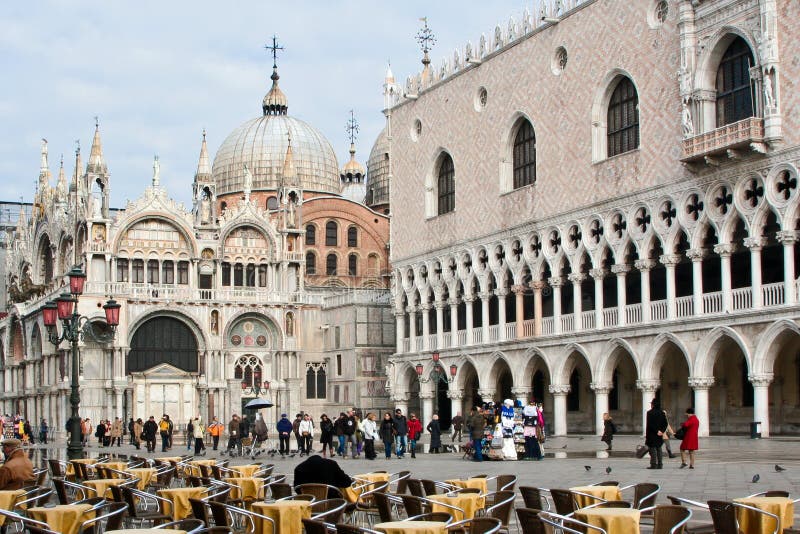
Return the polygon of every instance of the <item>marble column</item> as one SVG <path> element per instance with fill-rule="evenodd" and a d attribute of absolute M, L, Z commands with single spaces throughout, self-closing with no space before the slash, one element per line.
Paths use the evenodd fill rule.
<path fill-rule="evenodd" d="M 430 344 L 430 327 L 429 314 L 431 307 L 431 305 L 427 303 L 424 303 L 419 306 L 420 313 L 422 314 L 422 350 L 427 351 L 431 349 Z"/>
<path fill-rule="evenodd" d="M 705 250 L 700 248 L 686 250 L 686 256 L 692 261 L 693 303 L 693 315 L 698 316 L 704 314 L 703 295 L 702 263 L 705 256 Z"/>
<path fill-rule="evenodd" d="M 713 386 L 715 381 L 714 377 L 690 377 L 687 384 L 694 390 L 694 410 L 699 422 L 698 436 L 705 437 L 710 434 L 709 415 L 709 389 Z"/>
<path fill-rule="evenodd" d="M 731 301 L 732 290 L 731 287 L 731 254 L 735 249 L 735 245 L 729 244 L 720 244 L 714 246 L 714 251 L 720 256 L 721 280 L 722 302 L 722 312 L 728 312 L 732 310 Z"/>
<path fill-rule="evenodd" d="M 553 396 L 553 436 L 563 436 L 567 435 L 567 409 L 566 398 L 571 389 L 569 384 L 549 384 L 549 391 Z"/>
<path fill-rule="evenodd" d="M 524 301 L 525 287 L 522 285 L 516 285 L 511 288 L 515 296 L 516 338 L 519 339 L 525 337 L 524 332 Z"/>
<path fill-rule="evenodd" d="M 624 264 L 614 264 L 611 269 L 612 273 L 616 274 L 617 278 L 617 299 L 618 325 L 623 326 L 627 324 L 627 318 L 626 307 L 627 303 L 626 290 L 626 278 L 627 274 L 630 270 L 630 265 Z"/>
<path fill-rule="evenodd" d="M 436 317 L 436 349 L 441 350 L 445 348 L 444 343 L 444 332 L 443 328 L 444 308 L 446 304 L 441 300 L 436 300 L 434 304 Z"/>
<path fill-rule="evenodd" d="M 568 280 L 573 284 L 573 305 L 574 327 L 574 331 L 583 330 L 582 317 L 582 289 L 581 284 L 586 278 L 586 274 L 582 273 L 573 273 L 568 276 Z"/>
<path fill-rule="evenodd" d="M 394 408 L 402 410 L 403 415 L 408 416 L 408 402 L 409 398 L 408 393 L 402 392 L 404 393 L 397 393 L 391 397 L 394 402 Z"/>
<path fill-rule="evenodd" d="M 496 392 L 495 387 L 483 387 L 478 389 L 478 394 L 482 399 L 484 403 L 496 400 L 495 398 Z"/>
<path fill-rule="evenodd" d="M 482 292 L 478 295 L 481 300 L 481 321 L 482 339 L 482 343 L 487 343 L 489 340 L 489 326 L 490 304 L 491 292 Z"/>
<path fill-rule="evenodd" d="M 603 280 L 608 272 L 604 269 L 591 269 L 589 273 L 594 280 L 594 289 L 595 297 L 594 301 L 595 321 L 595 329 L 601 329 L 605 328 L 603 317 L 603 309 L 604 305 L 603 300 Z"/>
<path fill-rule="evenodd" d="M 651 407 L 651 401 L 655 398 L 655 394 L 660 386 L 660 380 L 637 380 L 635 385 L 642 391 L 642 423 L 643 435 L 646 429 L 646 413 Z"/>
<path fill-rule="evenodd" d="M 466 313 L 466 323 L 465 327 L 466 333 L 466 345 L 473 345 L 473 303 L 475 299 L 475 295 L 464 295 L 462 299 L 465 305 Z"/>
<path fill-rule="evenodd" d="M 751 375 L 748 377 L 753 387 L 754 392 L 753 421 L 761 422 L 761 433 L 762 437 L 770 437 L 769 404 L 769 386 L 773 380 L 773 373 L 765 373 L 757 375 Z"/>
<path fill-rule="evenodd" d="M 512 388 L 512 394 L 515 400 L 520 402 L 523 407 L 527 405 L 532 395 L 533 387 L 524 387 L 518 386 Z"/>
<path fill-rule="evenodd" d="M 776 238 L 783 246 L 784 280 L 784 303 L 788 305 L 792 305 L 796 303 L 797 299 L 795 281 L 795 277 L 794 247 L 797 237 L 797 231 L 782 231 L 776 233 Z"/>
<path fill-rule="evenodd" d="M 408 334 L 409 342 L 409 353 L 417 352 L 417 345 L 416 341 L 417 337 L 416 324 L 416 306 L 409 306 L 405 308 L 409 318 L 409 330 Z"/>
<path fill-rule="evenodd" d="M 676 296 L 676 281 L 675 276 L 676 266 L 680 261 L 680 256 L 676 254 L 664 254 L 658 260 L 664 265 L 666 270 L 666 283 L 667 289 L 666 293 L 667 307 L 667 319 L 674 319 L 677 317 Z"/>
<path fill-rule="evenodd" d="M 651 321 L 651 307 L 650 284 L 650 272 L 656 263 L 654 260 L 648 259 L 637 260 L 634 265 L 636 269 L 640 271 L 641 296 L 642 316 L 642 323 L 646 324 Z"/>
<path fill-rule="evenodd" d="M 395 309 L 394 313 L 396 320 L 396 353 L 403 353 L 404 327 L 404 311 Z"/>
<path fill-rule="evenodd" d="M 450 348 L 456 348 L 459 346 L 458 341 L 458 313 L 457 309 L 458 303 L 458 298 L 448 298 L 448 304 L 450 308 L 451 323 L 450 338 Z"/>
<path fill-rule="evenodd" d="M 539 337 L 541 334 L 542 310 L 542 290 L 545 285 L 544 281 L 533 281 L 531 285 L 534 292 L 534 336 Z"/>
<path fill-rule="evenodd" d="M 498 313 L 498 328 L 499 332 L 497 341 L 507 341 L 506 332 L 506 298 L 508 291 L 503 288 L 497 288 L 494 293 L 497 297 Z M 484 343 L 486 343 L 487 339 L 484 339 Z"/>
<path fill-rule="evenodd" d="M 595 434 L 599 436 L 603 434 L 604 426 L 603 414 L 609 411 L 609 394 L 613 386 L 611 383 L 602 383 L 592 382 L 589 387 L 595 392 Z"/>
<path fill-rule="evenodd" d="M 448 398 L 450 399 L 451 405 L 451 413 L 453 417 L 461 412 L 462 418 L 464 415 L 463 400 L 464 396 L 463 392 L 459 390 L 452 389 L 455 383 L 451 383 L 450 388 L 447 393 Z M 468 411 L 468 407 L 466 411 Z"/>
<path fill-rule="evenodd" d="M 548 281 L 552 289 L 553 309 L 553 333 L 558 334 L 562 332 L 561 317 L 561 288 L 564 282 L 563 278 L 559 277 L 551 277 Z"/>
<path fill-rule="evenodd" d="M 761 251 L 766 243 L 766 238 L 762 236 L 757 237 L 749 237 L 744 239 L 744 245 L 750 249 L 751 259 L 751 287 L 752 309 L 756 310 L 763 307 L 762 290 L 761 253 Z"/>
<path fill-rule="evenodd" d="M 423 427 L 429 422 L 431 421 L 433 413 L 433 407 L 434 393 L 430 391 L 421 391 L 419 395 L 421 401 L 419 418 L 423 423 Z"/>

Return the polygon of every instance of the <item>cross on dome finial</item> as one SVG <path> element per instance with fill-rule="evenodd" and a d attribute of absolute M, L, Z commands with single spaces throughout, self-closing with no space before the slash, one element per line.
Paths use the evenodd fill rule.
<path fill-rule="evenodd" d="M 268 93 L 264 98 L 262 104 L 263 115 L 286 115 L 288 108 L 288 100 L 285 95 L 278 87 L 278 81 L 280 77 L 277 72 L 277 54 L 278 50 L 284 50 L 283 46 L 278 44 L 277 37 L 275 34 L 272 39 L 272 45 L 265 45 L 264 48 L 272 52 L 273 60 L 273 72 L 271 76 L 272 83 L 272 87 Z"/>
<path fill-rule="evenodd" d="M 353 145 L 357 137 L 359 131 L 359 127 L 358 123 L 354 117 L 354 112 L 351 108 L 350 113 L 350 118 L 347 122 L 346 127 L 346 131 L 350 139 L 351 145 Z"/>
<path fill-rule="evenodd" d="M 272 41 L 272 45 L 265 45 L 264 48 L 271 51 L 273 58 L 273 69 L 277 69 L 277 54 L 278 50 L 284 50 L 284 47 L 278 44 L 277 37 L 276 35 L 273 35 Z"/>
<path fill-rule="evenodd" d="M 428 26 L 427 21 L 427 17 L 423 17 L 418 19 L 424 23 L 423 28 L 416 34 L 415 38 L 424 54 L 427 55 L 428 53 L 436 43 L 436 38 L 432 31 Z"/>

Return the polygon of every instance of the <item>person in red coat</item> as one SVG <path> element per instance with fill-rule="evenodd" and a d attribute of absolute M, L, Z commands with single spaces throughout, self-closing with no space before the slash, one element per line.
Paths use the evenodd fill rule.
<path fill-rule="evenodd" d="M 408 420 L 408 432 L 409 442 L 411 454 L 411 458 L 416 458 L 415 451 L 416 453 L 416 444 L 418 439 L 419 441 L 422 431 L 422 426 L 421 421 L 414 415 L 416 414 L 411 413 Z"/>
<path fill-rule="evenodd" d="M 686 460 L 687 454 L 689 459 L 689 468 L 694 470 L 695 452 L 699 448 L 698 441 L 699 420 L 694 414 L 693 408 L 687 408 L 686 413 L 687 419 L 680 425 L 684 431 L 684 436 L 680 444 L 681 458 L 682 462 L 680 468 L 685 468 L 687 465 Z"/>

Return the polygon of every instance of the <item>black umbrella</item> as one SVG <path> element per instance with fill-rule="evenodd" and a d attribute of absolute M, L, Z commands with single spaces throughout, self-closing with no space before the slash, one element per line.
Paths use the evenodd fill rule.
<path fill-rule="evenodd" d="M 256 398 L 248 402 L 245 406 L 246 409 L 260 409 L 273 407 L 274 405 L 269 399 Z"/>

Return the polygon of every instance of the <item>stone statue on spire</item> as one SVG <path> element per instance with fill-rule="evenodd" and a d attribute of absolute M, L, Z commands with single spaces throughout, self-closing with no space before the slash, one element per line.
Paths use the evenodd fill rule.
<path fill-rule="evenodd" d="M 152 187 L 156 188 L 160 186 L 160 166 L 159 159 L 158 155 L 154 155 L 153 170 Z"/>
<path fill-rule="evenodd" d="M 243 190 L 244 198 L 245 202 L 249 203 L 253 184 L 253 176 L 250 170 L 246 164 L 244 166 L 244 179 Z"/>

